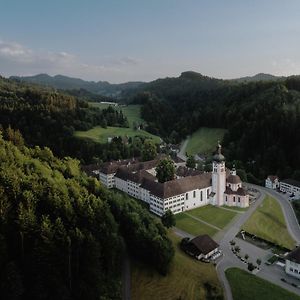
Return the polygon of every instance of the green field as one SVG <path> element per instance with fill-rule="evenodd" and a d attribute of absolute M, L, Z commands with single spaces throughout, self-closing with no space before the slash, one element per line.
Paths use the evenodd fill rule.
<path fill-rule="evenodd" d="M 118 110 L 122 110 L 123 113 L 127 118 L 129 122 L 130 127 L 133 128 L 133 124 L 134 122 L 139 124 L 144 122 L 140 115 L 140 113 L 141 105 L 128 105 L 126 106 L 113 106 L 114 109 Z M 100 103 L 94 102 L 90 103 L 91 106 L 96 107 L 103 109 L 104 109 L 110 106 L 109 104 Z"/>
<path fill-rule="evenodd" d="M 180 239 L 172 233 L 168 234 L 172 240 L 176 251 L 173 263 L 170 272 L 167 276 L 161 276 L 155 271 L 146 266 L 136 262 L 133 262 L 131 269 L 131 299 L 136 300 L 149 300 L 162 299 L 166 300 L 185 299 L 194 300 L 207 299 L 222 299 L 222 291 L 214 266 L 211 264 L 202 263 L 188 256 L 180 250 L 179 245 Z M 208 283 L 216 289 L 216 293 L 220 298 L 216 298 L 216 295 L 207 295 L 205 286 L 203 284 Z"/>
<path fill-rule="evenodd" d="M 225 210 L 211 205 L 207 205 L 202 207 L 200 207 L 186 212 L 189 214 L 218 227 L 222 229 L 223 228 L 235 217 L 236 213 L 232 211 Z"/>
<path fill-rule="evenodd" d="M 106 143 L 109 137 L 122 136 L 133 137 L 138 136 L 153 139 L 158 145 L 161 141 L 160 138 L 143 130 L 133 130 L 133 124 L 135 123 L 139 124 L 144 122 L 143 121 L 140 115 L 140 111 L 141 105 L 129 105 L 127 106 L 114 106 L 115 109 L 120 109 L 127 118 L 129 122 L 130 128 L 112 127 L 103 128 L 99 126 L 97 126 L 89 130 L 85 131 L 75 131 L 74 136 L 81 138 L 88 138 L 96 142 L 101 143 Z M 94 102 L 90 103 L 90 106 L 97 107 L 102 109 L 107 108 L 111 104 L 106 104 Z"/>
<path fill-rule="evenodd" d="M 196 236 L 198 235 L 207 234 L 210 236 L 214 236 L 217 232 L 218 230 L 194 219 L 184 213 L 181 213 L 176 215 L 176 227 L 186 232 Z"/>
<path fill-rule="evenodd" d="M 273 198 L 267 195 L 266 197 L 261 205 L 251 216 L 243 226 L 242 229 L 248 232 L 266 240 L 277 244 L 285 247 L 292 250 L 295 246 L 295 242 L 290 235 L 287 229 L 285 220 L 279 203 Z"/>
<path fill-rule="evenodd" d="M 199 153 L 202 154 L 209 154 L 216 149 L 217 143 L 219 139 L 221 142 L 226 131 L 225 129 L 215 128 L 210 128 L 202 127 L 192 134 L 189 140 L 186 148 L 186 152 L 190 155 L 194 155 Z"/>
<path fill-rule="evenodd" d="M 88 138 L 96 142 L 102 143 L 106 143 L 108 139 L 108 137 L 121 136 L 126 136 L 131 137 L 138 136 L 153 139 L 156 143 L 160 143 L 160 138 L 145 131 L 141 130 L 134 130 L 131 128 L 111 127 L 103 128 L 99 126 L 98 126 L 86 131 L 77 131 L 73 134 L 77 137 L 82 138 Z"/>
<path fill-rule="evenodd" d="M 292 300 L 300 300 L 299 296 L 284 289 L 272 283 L 251 274 L 246 271 L 236 268 L 230 268 L 225 271 L 226 276 L 229 282 L 232 292 L 233 300 Z"/>

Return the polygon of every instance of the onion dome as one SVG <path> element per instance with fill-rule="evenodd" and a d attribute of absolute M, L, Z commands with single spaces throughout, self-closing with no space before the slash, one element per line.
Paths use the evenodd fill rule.
<path fill-rule="evenodd" d="M 242 183 L 242 182 L 239 176 L 237 175 L 232 175 L 232 174 L 228 176 L 226 180 L 228 182 L 226 183 L 237 184 Z"/>
<path fill-rule="evenodd" d="M 217 150 L 216 154 L 213 157 L 213 161 L 220 162 L 225 161 L 225 157 L 222 155 L 221 150 L 222 147 L 221 147 L 220 143 L 218 143 Z"/>

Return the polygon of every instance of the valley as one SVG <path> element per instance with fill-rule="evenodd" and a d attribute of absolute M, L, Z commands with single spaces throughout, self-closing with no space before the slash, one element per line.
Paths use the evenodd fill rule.
<path fill-rule="evenodd" d="M 185 150 L 188 155 L 195 155 L 199 154 L 201 156 L 209 156 L 215 149 L 215 145 L 216 145 L 218 141 L 222 141 L 225 133 L 226 131 L 225 129 L 217 128 L 213 128 L 201 127 L 196 131 L 191 134 L 188 138 L 188 142 Z"/>

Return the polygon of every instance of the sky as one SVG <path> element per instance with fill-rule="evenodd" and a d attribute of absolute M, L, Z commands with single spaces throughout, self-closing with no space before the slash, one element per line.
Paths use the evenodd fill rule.
<path fill-rule="evenodd" d="M 181 72 L 191 70 L 216 78 L 234 78 L 256 74 L 261 72 L 282 75 L 300 74 L 300 0 L 294 0 L 129 0 L 0 0 L 0 72 L 2 76 L 20 75 L 25 76 L 46 73 L 50 75 L 60 74 L 90 80 L 117 83 L 129 81 L 149 81 L 159 78 L 179 76 Z"/>

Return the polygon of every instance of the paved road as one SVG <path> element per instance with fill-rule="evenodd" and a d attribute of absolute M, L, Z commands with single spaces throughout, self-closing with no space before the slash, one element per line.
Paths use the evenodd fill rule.
<path fill-rule="evenodd" d="M 291 204 L 282 194 L 272 190 L 262 187 L 251 185 L 257 189 L 259 189 L 267 194 L 268 194 L 275 198 L 279 203 L 280 204 L 284 214 L 285 219 L 287 223 L 288 230 L 293 238 L 294 238 L 298 245 L 300 244 L 300 227 L 298 222 L 294 211 Z"/>
<path fill-rule="evenodd" d="M 230 287 L 225 275 L 225 269 L 233 267 L 238 267 L 246 270 L 248 265 L 242 262 L 232 253 L 230 243 L 231 240 L 235 240 L 240 247 L 242 256 L 247 253 L 251 259 L 254 264 L 257 258 L 262 259 L 261 269 L 256 275 L 300 295 L 300 290 L 281 281 L 281 278 L 284 278 L 290 282 L 298 283 L 300 282 L 286 275 L 283 268 L 276 265 L 270 266 L 265 265 L 264 263 L 271 255 L 270 251 L 264 250 L 254 245 L 239 239 L 235 239 L 236 234 L 237 234 L 242 226 L 262 202 L 266 194 L 270 194 L 280 203 L 286 220 L 288 230 L 297 243 L 300 243 L 300 228 L 290 203 L 281 195 L 274 191 L 258 186 L 249 184 L 248 186 L 256 189 L 260 192 L 260 196 L 258 198 L 250 207 L 236 222 L 227 232 L 220 242 L 220 247 L 224 254 L 222 258 L 217 265 L 217 270 L 218 276 L 224 287 L 226 298 L 228 300 L 232 300 L 232 295 Z"/>
<path fill-rule="evenodd" d="M 223 285 L 226 297 L 227 300 L 232 300 L 232 295 L 231 290 L 229 284 L 225 275 L 225 269 L 232 267 L 244 267 L 244 264 L 233 254 L 231 250 L 230 241 L 235 239 L 235 237 L 240 230 L 241 227 L 262 202 L 264 198 L 264 194 L 260 194 L 258 198 L 250 207 L 246 212 L 239 217 L 235 223 L 229 229 L 226 233 L 223 238 L 220 242 L 220 247 L 223 252 L 223 257 L 217 265 L 217 270 L 218 276 Z M 248 253 L 249 256 L 252 253 Z"/>
<path fill-rule="evenodd" d="M 177 156 L 185 161 L 187 160 L 186 153 L 186 149 L 188 142 L 190 138 L 189 135 L 186 140 L 182 142 L 182 145 L 181 143 L 179 154 L 178 152 Z"/>
<path fill-rule="evenodd" d="M 276 265 L 268 266 L 264 264 L 271 255 L 272 255 L 270 250 L 265 250 L 240 239 L 235 238 L 243 224 L 246 222 L 251 215 L 261 204 L 267 194 L 269 194 L 277 200 L 281 206 L 286 220 L 288 231 L 298 244 L 300 244 L 300 227 L 294 212 L 290 203 L 283 195 L 272 190 L 267 189 L 263 187 L 250 184 L 246 184 L 250 188 L 254 188 L 259 191 L 258 198 L 253 202 L 248 210 L 236 216 L 226 232 L 219 242 L 223 255 L 218 261 L 216 269 L 220 281 L 223 286 L 225 293 L 226 300 L 233 300 L 230 286 L 225 275 L 226 269 L 236 267 L 247 270 L 247 264 L 243 262 L 235 256 L 231 250 L 230 240 L 235 240 L 241 249 L 240 256 L 249 255 L 249 260 L 256 264 L 256 259 L 260 258 L 262 262 L 260 270 L 256 275 L 260 277 L 293 292 L 300 295 L 300 290 L 280 280 L 284 278 L 289 282 L 299 284 L 298 280 L 286 275 L 283 268 Z M 184 237 L 188 236 L 192 239 L 194 236 L 176 228 L 174 228 L 174 232 L 179 236 Z"/>

